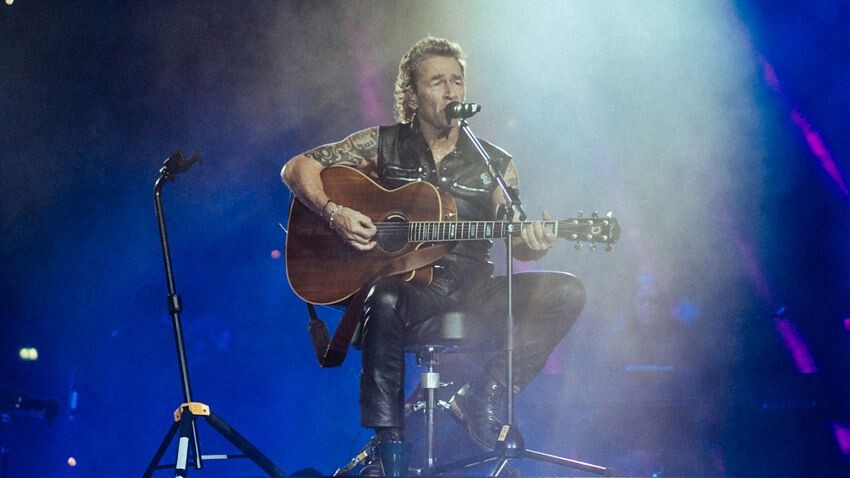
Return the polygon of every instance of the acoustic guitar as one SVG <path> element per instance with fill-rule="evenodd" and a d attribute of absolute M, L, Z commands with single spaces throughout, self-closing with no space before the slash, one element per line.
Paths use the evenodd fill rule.
<path fill-rule="evenodd" d="M 334 166 L 322 170 L 321 179 L 326 193 L 331 201 L 357 210 L 371 218 L 377 229 L 376 247 L 369 251 L 359 251 L 349 246 L 332 230 L 327 221 L 296 200 L 291 203 L 285 253 L 288 280 L 295 294 L 306 302 L 314 304 L 334 304 L 349 298 L 375 278 L 376 271 L 387 270 L 387 266 L 415 251 L 440 243 L 503 238 L 510 234 L 509 223 L 504 221 L 462 221 L 458 219 L 455 202 L 448 193 L 442 193 L 428 182 L 413 182 L 393 190 L 385 189 L 361 171 L 345 166 Z M 580 217 L 555 221 L 545 221 L 544 225 L 559 237 L 576 242 L 577 247 L 587 241 L 593 251 L 599 242 L 609 249 L 619 239 L 620 231 L 617 221 L 611 214 L 601 218 L 595 213 L 590 217 Z M 425 267 L 405 274 L 405 280 L 429 283 L 431 276 L 431 267 Z M 529 227 L 532 221 L 513 223 L 513 235 L 519 235 L 522 228 Z"/>

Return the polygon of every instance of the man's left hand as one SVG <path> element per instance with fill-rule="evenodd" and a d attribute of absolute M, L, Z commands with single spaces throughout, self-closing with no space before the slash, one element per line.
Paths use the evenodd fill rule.
<path fill-rule="evenodd" d="M 551 221 L 552 219 L 548 212 L 544 210 L 542 213 L 542 221 L 536 221 L 521 230 L 521 238 L 523 242 L 531 251 L 544 253 L 553 247 L 556 240 L 556 234 L 550 229 L 543 226 L 543 221 Z"/>

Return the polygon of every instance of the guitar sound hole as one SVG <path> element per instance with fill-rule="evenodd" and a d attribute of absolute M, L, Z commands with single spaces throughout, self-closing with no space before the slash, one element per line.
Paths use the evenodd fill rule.
<path fill-rule="evenodd" d="M 384 220 L 383 226 L 378 228 L 377 237 L 378 246 L 385 251 L 392 253 L 396 252 L 404 248 L 407 243 L 407 229 L 402 225 L 407 222 L 404 217 L 400 215 L 391 215 Z"/>

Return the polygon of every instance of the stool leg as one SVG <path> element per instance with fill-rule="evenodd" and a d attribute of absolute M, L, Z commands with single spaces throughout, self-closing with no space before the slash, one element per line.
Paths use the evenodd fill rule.
<path fill-rule="evenodd" d="M 427 359 L 425 362 L 426 367 L 422 375 L 422 386 L 426 393 L 425 422 L 426 445 L 425 458 L 426 469 L 431 469 L 436 465 L 435 450 L 436 422 L 436 391 L 440 384 L 440 377 L 439 373 L 435 371 L 436 362 L 434 349 L 429 347 L 427 351 Z"/>

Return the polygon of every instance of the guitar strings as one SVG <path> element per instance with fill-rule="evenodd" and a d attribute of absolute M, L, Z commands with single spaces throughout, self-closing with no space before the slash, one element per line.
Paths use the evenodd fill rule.
<path fill-rule="evenodd" d="M 416 221 L 412 222 L 384 221 L 375 224 L 380 233 L 396 236 L 401 235 L 410 235 L 412 227 L 419 227 L 427 231 L 436 226 L 439 235 L 443 235 L 449 233 L 445 225 L 456 225 L 455 230 L 456 232 L 466 233 L 483 228 L 486 230 L 487 226 L 491 225 L 491 232 L 485 235 L 491 235 L 500 237 L 504 234 L 506 222 L 502 221 Z M 545 221 L 545 225 L 557 224 L 558 228 L 568 228 L 571 226 L 586 226 L 582 223 L 576 224 L 571 220 L 559 220 L 557 221 Z M 520 229 L 534 222 L 530 221 L 519 222 Z M 606 227 L 613 225 L 609 224 Z"/>
<path fill-rule="evenodd" d="M 459 225 L 486 224 L 500 225 L 507 224 L 507 222 L 499 221 L 415 221 L 411 222 L 407 221 L 402 222 L 396 221 L 383 221 L 374 224 L 381 227 L 393 227 L 406 228 L 413 224 L 455 224 Z M 553 224 L 557 222 L 560 225 L 569 225 L 574 224 L 569 220 L 560 220 L 558 221 L 547 221 L 546 224 Z M 535 221 L 527 221 L 519 223 L 522 226 L 526 226 L 533 223 Z"/>

